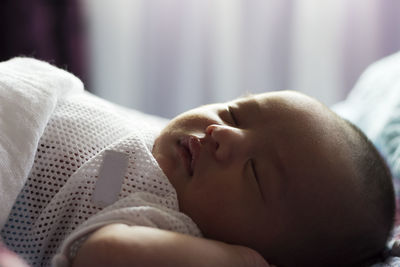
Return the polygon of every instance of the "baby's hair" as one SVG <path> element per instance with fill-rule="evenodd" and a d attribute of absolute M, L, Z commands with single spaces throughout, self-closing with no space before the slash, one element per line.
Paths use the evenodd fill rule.
<path fill-rule="evenodd" d="M 391 172 L 382 156 L 370 140 L 359 128 L 349 121 L 342 119 L 345 127 L 350 127 L 350 134 L 346 143 L 352 151 L 350 156 L 356 169 L 356 180 L 361 192 L 360 196 L 363 210 L 354 215 L 360 217 L 360 225 L 353 229 L 349 229 L 349 239 L 346 245 L 339 241 L 336 247 L 334 243 L 329 254 L 325 259 L 321 258 L 322 262 L 317 263 L 306 266 L 369 266 L 383 259 L 384 253 L 393 228 L 395 215 L 395 198 Z M 356 135 L 351 137 L 352 133 Z"/>
<path fill-rule="evenodd" d="M 345 203 L 350 206 L 355 205 L 345 217 L 338 217 L 338 222 L 329 221 L 321 221 L 311 229 L 296 229 L 303 234 L 288 242 L 283 246 L 285 252 L 274 263 L 279 266 L 314 267 L 347 266 L 355 267 L 368 266 L 382 259 L 385 251 L 387 242 L 391 235 L 394 223 L 395 209 L 395 199 L 391 173 L 385 161 L 373 144 L 360 129 L 351 123 L 337 116 L 339 123 L 343 128 L 345 139 L 342 144 L 350 148 L 350 154 L 346 156 L 356 171 L 345 178 L 353 180 L 358 189 L 354 193 L 354 200 L 360 204 Z"/>
<path fill-rule="evenodd" d="M 369 215 L 366 219 L 364 232 L 365 236 L 359 240 L 359 246 L 363 253 L 359 253 L 365 256 L 359 259 L 360 266 L 366 266 L 377 261 L 381 260 L 386 249 L 386 245 L 393 229 L 395 217 L 395 195 L 392 181 L 393 177 L 384 159 L 373 144 L 360 129 L 349 121 L 345 120 L 345 123 L 350 126 L 360 141 L 359 148 L 355 148 L 354 153 L 358 154 L 355 159 L 356 165 L 360 178 L 360 184 L 363 194 L 363 199 L 365 202 L 365 207 L 368 211 Z"/>

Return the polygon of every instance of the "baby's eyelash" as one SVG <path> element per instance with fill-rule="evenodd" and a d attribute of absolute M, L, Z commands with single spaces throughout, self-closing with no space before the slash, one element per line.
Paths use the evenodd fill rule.
<path fill-rule="evenodd" d="M 253 175 L 256 181 L 261 195 L 264 200 L 264 195 L 262 190 L 261 187 L 261 186 L 258 175 L 257 175 L 254 162 L 251 158 L 250 161 L 251 167 L 253 174 Z"/>
<path fill-rule="evenodd" d="M 254 176 L 257 182 L 258 184 L 259 182 L 258 177 L 255 171 L 254 161 L 252 160 L 250 160 L 250 164 L 252 165 L 250 165 Z"/>
<path fill-rule="evenodd" d="M 234 114 L 233 110 L 231 106 L 228 106 L 228 110 L 234 124 L 234 125 L 238 126 L 238 122 L 237 119 Z"/>

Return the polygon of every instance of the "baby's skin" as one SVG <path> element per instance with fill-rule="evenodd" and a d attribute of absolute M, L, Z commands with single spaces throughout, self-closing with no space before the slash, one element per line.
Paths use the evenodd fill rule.
<path fill-rule="evenodd" d="M 191 217 L 201 230 L 205 238 L 198 238 L 146 227 L 119 225 L 109 225 L 95 232 L 83 245 L 77 255 L 74 266 L 84 266 L 94 260 L 97 264 L 152 266 L 269 266 L 265 259 L 272 263 L 282 262 L 283 253 L 289 244 L 299 239 L 307 239 L 309 234 L 329 222 L 331 228 L 342 229 L 339 217 L 349 215 L 360 208 L 359 203 L 352 197 L 358 182 L 342 178 L 356 172 L 346 158 L 349 149 L 342 141 L 352 135 L 349 127 L 329 109 L 316 100 L 296 92 L 281 91 L 247 96 L 229 102 L 202 106 L 184 113 L 171 120 L 156 140 L 152 151 L 155 158 L 177 192 L 180 211 Z M 117 263 L 108 258 L 118 259 Z M 353 205 L 347 205 L 350 200 Z"/>

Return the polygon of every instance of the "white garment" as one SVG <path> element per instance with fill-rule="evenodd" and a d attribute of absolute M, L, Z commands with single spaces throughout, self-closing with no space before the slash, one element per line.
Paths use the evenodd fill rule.
<path fill-rule="evenodd" d="M 50 115 L 53 111 L 58 99 L 67 97 L 71 94 L 78 93 L 83 91 L 83 86 L 80 80 L 71 74 L 43 62 L 27 58 L 16 58 L 0 64 L 0 185 L 0 230 L 5 222 L 12 206 L 18 194 L 25 182 L 32 165 L 38 141 L 48 121 Z"/>
<path fill-rule="evenodd" d="M 23 257 L 33 266 L 49 266 L 55 253 L 60 253 L 53 259 L 53 266 L 68 266 L 82 240 L 90 233 L 104 225 L 116 222 L 153 227 L 198 236 L 202 234 L 190 218 L 179 212 L 176 192 L 158 165 L 151 153 L 151 149 L 156 136 L 165 122 L 151 116 L 122 108 L 84 92 L 78 92 L 66 98 L 60 98 L 51 115 L 37 148 L 33 166 L 24 186 L 15 203 L 1 233 L 4 241 L 8 246 Z M 121 187 L 116 194 L 117 200 L 104 208 L 104 203 L 95 202 L 92 198 L 100 179 L 103 162 L 106 154 L 109 150 L 119 152 L 128 157 L 126 169 L 121 177 Z M 109 176 L 104 179 L 111 179 L 118 184 L 118 177 Z"/>

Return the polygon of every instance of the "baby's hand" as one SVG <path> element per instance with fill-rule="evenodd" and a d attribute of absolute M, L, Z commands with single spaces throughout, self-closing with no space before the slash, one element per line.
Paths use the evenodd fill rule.
<path fill-rule="evenodd" d="M 179 266 L 192 267 L 271 267 L 256 251 L 246 247 L 231 245 L 221 242 L 177 233 L 153 228 L 137 226 L 129 226 L 122 224 L 112 224 L 104 227 L 92 234 L 79 250 L 73 263 L 73 267 L 84 266 L 170 266 L 179 267 Z"/>

